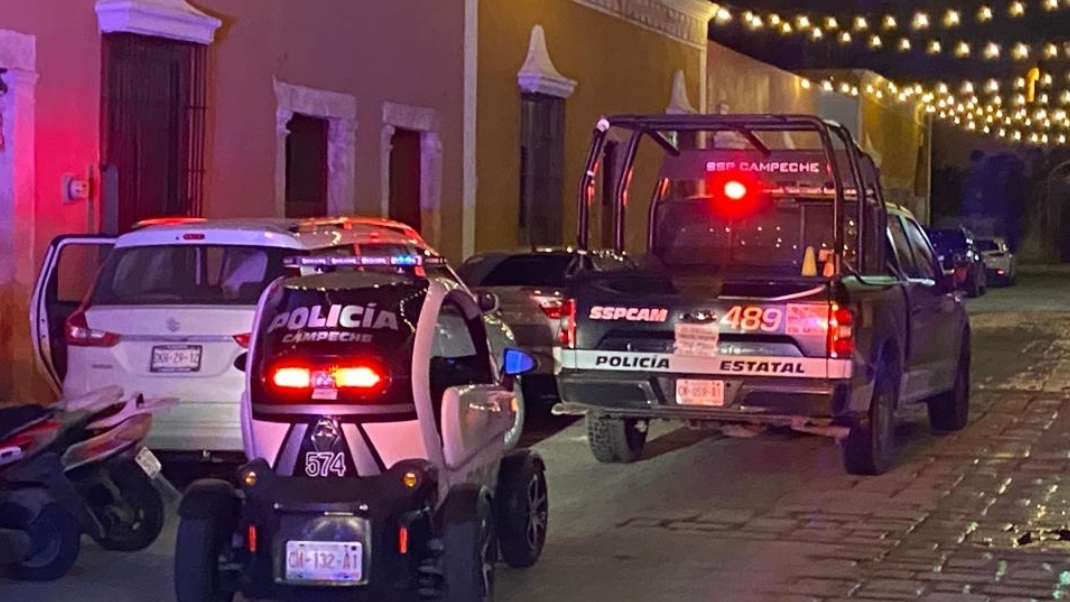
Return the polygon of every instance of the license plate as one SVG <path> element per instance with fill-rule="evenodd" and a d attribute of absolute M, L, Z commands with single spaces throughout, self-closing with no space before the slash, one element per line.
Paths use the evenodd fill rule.
<path fill-rule="evenodd" d="M 700 324 L 678 323 L 674 324 L 674 354 L 683 356 L 704 357 L 713 357 L 719 355 L 719 325 L 715 322 L 708 324 Z"/>
<path fill-rule="evenodd" d="M 723 407 L 725 403 L 725 381 L 711 380 L 699 380 L 679 379 L 676 383 L 676 398 L 678 404 L 683 405 L 718 407 Z"/>
<path fill-rule="evenodd" d="M 189 345 L 170 345 L 152 347 L 152 354 L 150 368 L 151 372 L 166 373 L 198 372 L 201 367 L 202 347 Z"/>
<path fill-rule="evenodd" d="M 363 546 L 361 542 L 329 542 L 287 541 L 286 546 L 285 572 L 287 581 L 327 582 L 334 583 L 359 583 L 362 579 Z"/>
<path fill-rule="evenodd" d="M 150 479 L 154 479 L 162 471 L 162 465 L 156 456 L 147 448 L 142 448 L 135 457 L 135 461 Z"/>

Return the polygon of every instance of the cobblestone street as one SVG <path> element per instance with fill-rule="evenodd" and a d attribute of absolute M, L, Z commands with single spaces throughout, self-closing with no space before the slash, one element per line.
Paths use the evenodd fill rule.
<path fill-rule="evenodd" d="M 597 465 L 586 449 L 582 422 L 566 426 L 536 444 L 547 460 L 551 493 L 551 534 L 543 559 L 530 571 L 500 570 L 498 600 L 522 602 L 703 601 L 833 602 L 850 599 L 967 602 L 1064 599 L 1070 587 L 1070 310 L 1061 301 L 1070 295 L 1070 281 L 1033 278 L 1012 289 L 996 289 L 970 305 L 974 327 L 974 394 L 970 427 L 958 434 L 931 435 L 923 410 L 903 417 L 899 431 L 902 442 L 895 469 L 877 479 L 846 476 L 833 441 L 779 431 L 745 439 L 657 426 L 645 460 L 630 466 Z M 171 600 L 172 527 L 149 552 L 137 555 L 106 554 L 87 541 L 82 559 L 67 579 L 43 586 L 0 581 L 0 599 L 21 602 L 109 602 Z"/>

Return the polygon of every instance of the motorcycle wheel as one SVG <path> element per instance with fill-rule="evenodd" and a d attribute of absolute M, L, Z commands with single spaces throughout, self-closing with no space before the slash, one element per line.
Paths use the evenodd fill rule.
<path fill-rule="evenodd" d="M 162 497 L 149 478 L 134 461 L 123 461 L 110 464 L 104 471 L 105 484 L 109 479 L 114 488 L 101 484 L 108 489 L 108 494 L 97 497 L 94 501 L 93 510 L 104 527 L 104 535 L 95 541 L 108 551 L 131 552 L 143 550 L 155 542 L 163 528 L 165 517 L 165 507 Z"/>
<path fill-rule="evenodd" d="M 19 562 L 8 565 L 8 572 L 13 579 L 25 581 L 51 581 L 63 577 L 75 563 L 80 553 L 82 529 L 77 520 L 57 504 L 51 503 L 44 506 L 39 514 L 24 525 L 33 542 L 33 546 L 28 556 Z"/>

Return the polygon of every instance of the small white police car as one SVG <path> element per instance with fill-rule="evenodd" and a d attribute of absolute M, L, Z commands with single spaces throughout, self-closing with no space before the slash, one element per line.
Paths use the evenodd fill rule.
<path fill-rule="evenodd" d="M 304 268 L 332 266 L 333 271 L 279 279 L 261 297 L 248 353 L 236 362 L 246 373 L 247 393 L 242 400 L 246 447 L 252 460 L 238 471 L 237 484 L 207 478 L 189 486 L 181 504 L 175 559 L 175 588 L 178 602 L 230 601 L 240 592 L 245 598 L 281 600 L 436 600 L 470 602 L 493 600 L 494 566 L 499 554 L 511 567 L 530 567 L 541 556 L 548 520 L 548 500 L 543 461 L 529 450 L 506 451 L 504 436 L 515 422 L 514 378 L 534 368 L 533 356 L 514 349 L 506 349 L 499 369 L 487 341 L 484 311 L 473 296 L 450 279 L 427 274 L 421 268 L 439 260 L 424 256 L 402 257 L 297 258 Z"/>

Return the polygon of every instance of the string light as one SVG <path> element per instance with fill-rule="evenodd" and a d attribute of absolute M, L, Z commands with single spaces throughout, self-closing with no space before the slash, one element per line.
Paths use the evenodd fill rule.
<path fill-rule="evenodd" d="M 970 55 L 971 51 L 969 44 L 966 42 L 960 42 L 957 46 L 955 50 L 956 56 L 962 57 L 966 57 Z"/>
<path fill-rule="evenodd" d="M 1028 58 L 1030 51 L 1029 46 L 1025 44 L 1020 42 L 1015 45 L 1012 52 L 1013 56 L 1018 59 L 1023 59 Z"/>
<path fill-rule="evenodd" d="M 955 10 L 948 10 L 945 14 L 943 22 L 946 27 L 950 28 L 957 27 L 960 23 L 960 13 Z"/>
<path fill-rule="evenodd" d="M 1019 0 L 1016 0 L 1010 4 L 1009 10 L 1009 14 L 1013 17 L 1019 17 L 1024 15 L 1026 11 L 1025 4 Z"/>
<path fill-rule="evenodd" d="M 850 33 L 845 31 L 840 34 L 839 39 L 842 44 L 850 44 L 852 41 L 852 37 Z"/>
<path fill-rule="evenodd" d="M 870 39 L 869 44 L 870 48 L 877 49 L 881 48 L 883 44 L 881 38 L 877 35 L 873 35 Z"/>
<path fill-rule="evenodd" d="M 728 9 L 723 7 L 719 7 L 715 13 L 715 21 L 719 24 L 725 24 L 731 21 L 732 17 L 731 13 Z"/>
<path fill-rule="evenodd" d="M 831 30 L 838 29 L 839 25 L 838 20 L 834 17 L 830 16 L 825 19 L 825 28 Z"/>
<path fill-rule="evenodd" d="M 992 20 L 994 15 L 991 7 L 987 6 L 983 6 L 979 8 L 977 17 L 980 22 L 984 23 Z"/>
<path fill-rule="evenodd" d="M 993 42 L 989 42 L 985 47 L 984 52 L 984 57 L 991 60 L 999 57 L 1001 52 L 1001 48 L 997 43 Z"/>
<path fill-rule="evenodd" d="M 929 18 L 927 14 L 923 12 L 915 13 L 912 23 L 912 27 L 917 30 L 922 30 L 927 29 L 930 25 Z"/>
<path fill-rule="evenodd" d="M 890 30 L 894 30 L 899 26 L 895 17 L 891 15 L 886 15 L 883 19 L 882 26 L 883 24 L 884 29 Z"/>
<path fill-rule="evenodd" d="M 854 19 L 854 29 L 857 31 L 863 31 L 869 28 L 866 18 L 859 16 Z"/>
<path fill-rule="evenodd" d="M 898 50 L 905 52 L 911 50 L 911 42 L 909 38 L 901 38 L 898 45 Z"/>
<path fill-rule="evenodd" d="M 939 40 L 933 40 L 929 42 L 927 50 L 929 54 L 935 55 L 942 53 L 942 46 Z"/>

